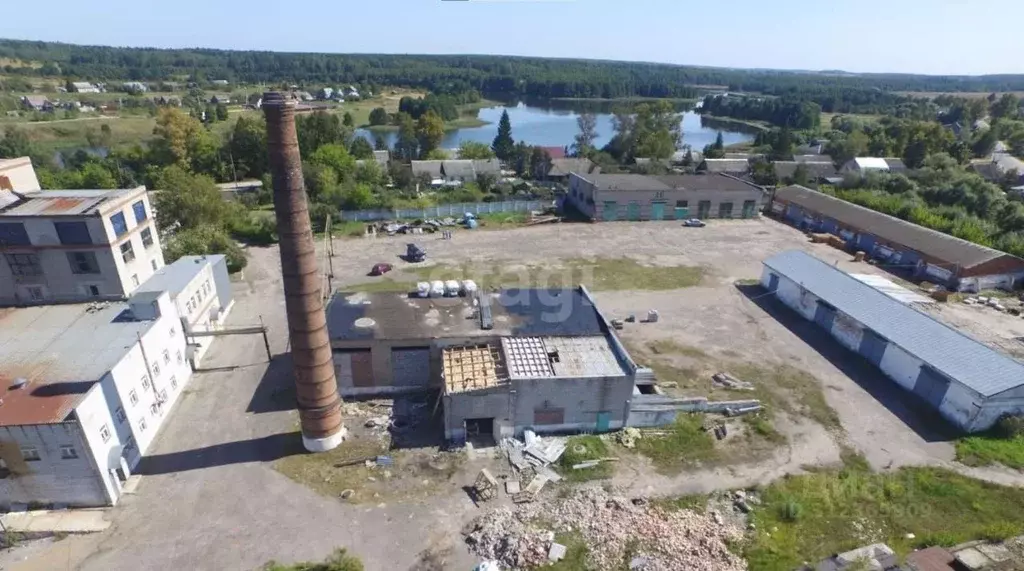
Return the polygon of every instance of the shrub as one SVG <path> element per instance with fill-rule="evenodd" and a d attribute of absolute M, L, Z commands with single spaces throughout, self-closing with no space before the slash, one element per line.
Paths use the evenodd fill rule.
<path fill-rule="evenodd" d="M 794 522 L 799 520 L 802 510 L 801 505 L 795 501 L 789 500 L 782 505 L 780 509 L 780 516 L 782 520 L 789 522 Z"/>

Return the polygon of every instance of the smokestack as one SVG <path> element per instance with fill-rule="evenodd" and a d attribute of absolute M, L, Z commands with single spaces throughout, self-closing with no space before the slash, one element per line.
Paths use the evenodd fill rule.
<path fill-rule="evenodd" d="M 340 444 L 345 435 L 331 349 L 321 294 L 321 283 L 310 222 L 295 123 L 295 101 L 278 92 L 264 93 L 263 108 L 267 122 L 269 160 L 273 183 L 273 196 L 280 246 L 281 266 L 303 444 L 311 452 L 327 451 Z"/>

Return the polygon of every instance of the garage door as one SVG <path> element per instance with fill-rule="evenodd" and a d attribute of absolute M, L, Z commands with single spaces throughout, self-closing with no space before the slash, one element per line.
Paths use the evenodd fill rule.
<path fill-rule="evenodd" d="M 335 349 L 333 354 L 337 381 L 340 388 L 363 387 L 374 387 L 374 379 L 370 349 Z"/>
<path fill-rule="evenodd" d="M 394 386 L 399 387 L 426 387 L 430 380 L 430 351 L 428 347 L 417 347 L 413 348 L 397 348 L 392 350 L 391 358 Z"/>
<path fill-rule="evenodd" d="M 948 390 L 950 383 L 948 379 L 927 365 L 921 367 L 920 372 L 912 391 L 919 396 L 932 406 L 938 408 L 941 404 Z"/>

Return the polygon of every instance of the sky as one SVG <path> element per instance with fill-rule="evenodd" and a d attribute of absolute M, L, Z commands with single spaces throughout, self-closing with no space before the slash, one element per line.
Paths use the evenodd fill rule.
<path fill-rule="evenodd" d="M 100 3 L 83 3 L 79 0 L 47 0 L 45 10 L 35 3 L 10 1 L 0 21 L 0 37 L 86 44 L 179 48 L 184 47 L 339 53 L 485 54 L 625 60 L 726 67 L 952 74 L 1024 73 L 1024 0 L 727 0 L 718 2 L 685 0 L 338 0 L 304 2 L 272 0 L 105 0 Z"/>

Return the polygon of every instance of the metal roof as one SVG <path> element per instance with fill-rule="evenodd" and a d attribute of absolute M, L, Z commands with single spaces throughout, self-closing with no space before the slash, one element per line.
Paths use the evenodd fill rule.
<path fill-rule="evenodd" d="M 781 253 L 764 261 L 764 265 L 796 283 L 881 336 L 957 382 L 987 397 L 1024 385 L 1024 365 L 969 336 L 964 334 L 918 310 L 895 300 L 844 272 L 804 252 L 795 250 Z"/>
<path fill-rule="evenodd" d="M 100 303 L 43 306 L 0 310 L 0 426 L 49 423 L 63 421 L 86 392 L 115 366 L 154 322 L 134 320 L 126 303 Z M 20 388 L 11 388 L 17 379 L 25 379 L 28 383 Z"/>
<path fill-rule="evenodd" d="M 44 191 L 32 194 L 0 211 L 0 216 L 38 216 L 61 215 L 87 215 L 98 214 L 100 207 L 106 203 L 138 193 L 145 193 L 145 186 L 131 189 L 105 190 L 64 190 Z"/>
<path fill-rule="evenodd" d="M 747 159 L 729 159 L 725 158 L 719 159 L 706 159 L 703 162 L 703 168 L 709 172 L 728 172 L 745 173 L 750 169 L 750 165 Z"/>
<path fill-rule="evenodd" d="M 226 256 L 218 254 L 216 255 L 194 256 L 183 256 L 171 264 L 164 266 L 158 270 L 139 287 L 133 291 L 132 297 L 141 292 L 168 292 L 173 299 L 184 290 L 201 271 L 208 266 L 212 266 Z"/>
<path fill-rule="evenodd" d="M 889 165 L 884 158 L 872 157 L 857 157 L 852 160 L 857 167 L 861 169 L 870 169 L 889 170 Z"/>
<path fill-rule="evenodd" d="M 724 173 L 706 173 L 704 174 L 675 174 L 654 176 L 660 181 L 672 188 L 677 189 L 696 191 L 724 191 L 763 192 L 762 188 L 752 182 L 746 181 Z"/>
<path fill-rule="evenodd" d="M 775 199 L 800 206 L 808 210 L 830 218 L 861 231 L 878 237 L 890 243 L 905 247 L 930 257 L 934 261 L 946 262 L 967 269 L 1000 257 L 1013 257 L 1008 254 L 933 230 L 797 185 L 777 189 Z M 1024 269 L 1024 260 L 1020 260 L 1020 269 Z"/>
<path fill-rule="evenodd" d="M 597 190 L 604 191 L 662 191 L 671 190 L 671 187 L 655 178 L 644 175 L 634 174 L 588 174 L 576 172 L 576 175 L 594 184 Z"/>

